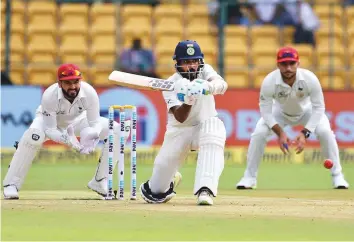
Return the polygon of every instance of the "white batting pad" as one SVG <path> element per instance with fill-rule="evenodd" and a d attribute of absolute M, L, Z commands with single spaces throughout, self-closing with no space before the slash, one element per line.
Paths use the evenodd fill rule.
<path fill-rule="evenodd" d="M 3 186 L 11 185 L 15 185 L 18 191 L 20 189 L 26 176 L 34 158 L 45 140 L 45 135 L 43 131 L 36 129 L 30 128 L 24 133 L 18 145 L 18 147 L 14 154 L 7 173 L 3 182 Z"/>
<path fill-rule="evenodd" d="M 213 117 L 203 122 L 200 132 L 199 143 L 199 152 L 198 156 L 196 172 L 194 188 L 194 195 L 203 187 L 208 187 L 215 197 L 217 194 L 217 190 L 218 186 L 219 178 L 224 168 L 224 149 L 226 137 L 226 133 L 224 124 L 218 117 Z"/>

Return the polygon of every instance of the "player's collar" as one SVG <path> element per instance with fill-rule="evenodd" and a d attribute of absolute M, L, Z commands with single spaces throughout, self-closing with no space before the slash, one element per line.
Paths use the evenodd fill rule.
<path fill-rule="evenodd" d="M 302 74 L 302 71 L 298 68 L 297 67 L 296 80 L 297 81 L 301 81 L 299 80 L 304 81 L 305 80 Z"/>
<path fill-rule="evenodd" d="M 281 73 L 279 69 L 277 69 L 278 75 L 276 75 L 275 85 L 276 84 L 277 85 L 285 86 L 283 87 L 287 87 L 289 86 L 285 83 L 284 82 L 282 78 Z"/>
<path fill-rule="evenodd" d="M 58 100 L 65 98 L 64 97 L 61 87 L 58 85 Z"/>

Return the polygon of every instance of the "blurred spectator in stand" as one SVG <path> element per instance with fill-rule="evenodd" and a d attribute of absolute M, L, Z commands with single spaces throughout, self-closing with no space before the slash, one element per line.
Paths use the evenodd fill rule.
<path fill-rule="evenodd" d="M 310 4 L 301 0 L 302 1 L 297 1 L 285 5 L 286 10 L 290 15 L 295 24 L 294 41 L 295 44 L 306 43 L 311 44 L 315 47 L 315 41 L 314 32 L 319 28 L 320 24 L 319 20 L 312 8 Z"/>
<path fill-rule="evenodd" d="M 221 21 L 220 16 L 221 9 L 220 9 L 222 4 L 227 3 L 227 7 L 226 11 L 227 15 L 226 24 L 240 24 L 240 21 L 242 17 L 241 9 L 240 4 L 241 1 L 233 0 L 214 0 L 208 2 L 209 15 L 210 17 L 213 21 L 212 22 L 216 25 L 220 26 L 221 25 Z"/>
<path fill-rule="evenodd" d="M 354 5 L 354 0 L 344 0 L 344 6 Z"/>
<path fill-rule="evenodd" d="M 123 50 L 119 58 L 120 69 L 125 72 L 142 75 L 153 77 L 157 77 L 155 70 L 155 59 L 152 51 L 147 49 L 142 48 L 141 39 L 135 38 L 132 42 L 132 47 L 127 49 Z"/>
<path fill-rule="evenodd" d="M 217 0 L 211 0 L 213 1 L 209 1 L 208 4 L 209 18 L 213 24 L 218 25 L 219 12 L 220 6 L 219 1 Z"/>
<path fill-rule="evenodd" d="M 97 2 L 112 3 L 116 3 L 118 2 L 124 4 L 148 4 L 154 7 L 155 6 L 159 4 L 160 4 L 160 0 L 148 0 L 150 1 L 142 0 L 123 0 L 125 1 L 117 0 L 94 0 Z"/>
<path fill-rule="evenodd" d="M 13 85 L 13 84 L 10 78 L 5 71 L 1 71 L 1 85 Z"/>
<path fill-rule="evenodd" d="M 248 1 L 251 5 L 247 7 L 242 7 L 242 12 L 245 16 L 245 18 L 242 18 L 241 24 L 248 25 L 254 25 L 273 24 L 277 24 L 278 21 L 282 12 L 282 10 L 280 4 L 279 4 L 281 0 L 252 0 Z"/>
<path fill-rule="evenodd" d="M 314 32 L 319 28 L 319 20 L 309 4 L 301 0 L 250 0 L 249 2 L 253 6 L 242 7 L 241 10 L 244 16 L 241 20 L 241 24 L 246 25 L 256 25 L 271 24 L 279 26 L 295 26 L 294 43 L 308 43 L 315 46 Z"/>

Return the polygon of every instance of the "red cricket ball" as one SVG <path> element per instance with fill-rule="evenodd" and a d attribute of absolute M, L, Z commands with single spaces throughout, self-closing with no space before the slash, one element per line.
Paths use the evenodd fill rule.
<path fill-rule="evenodd" d="M 328 159 L 327 158 L 324 162 L 324 164 L 323 164 L 326 169 L 331 169 L 333 167 L 333 163 L 332 160 Z"/>

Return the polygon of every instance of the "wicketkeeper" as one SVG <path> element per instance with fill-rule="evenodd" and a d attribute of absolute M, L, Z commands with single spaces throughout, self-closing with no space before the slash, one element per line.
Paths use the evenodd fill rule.
<path fill-rule="evenodd" d="M 49 139 L 58 143 L 68 146 L 82 154 L 89 154 L 93 152 L 99 140 L 105 140 L 108 135 L 108 119 L 100 116 L 100 108 L 98 95 L 94 88 L 86 82 L 82 81 L 82 74 L 78 66 L 71 64 L 63 64 L 57 69 L 58 82 L 47 88 L 43 94 L 41 104 L 36 111 L 36 116 L 32 123 L 23 135 L 14 154 L 7 173 L 3 182 L 5 199 L 19 199 L 18 193 L 22 185 L 34 158 L 45 141 Z M 88 184 L 89 188 L 104 196 L 106 195 L 107 191 L 108 157 L 108 142 L 104 144 L 100 160 L 94 177 Z M 114 126 L 115 137 L 114 144 L 119 144 L 119 125 L 115 121 Z M 119 150 L 115 148 L 114 159 L 114 165 L 117 163 Z M 126 129 L 126 139 L 129 135 L 131 129 Z M 130 127 L 130 121 L 128 120 L 125 125 Z M 78 141 L 77 136 L 80 136 L 80 142 Z"/>

